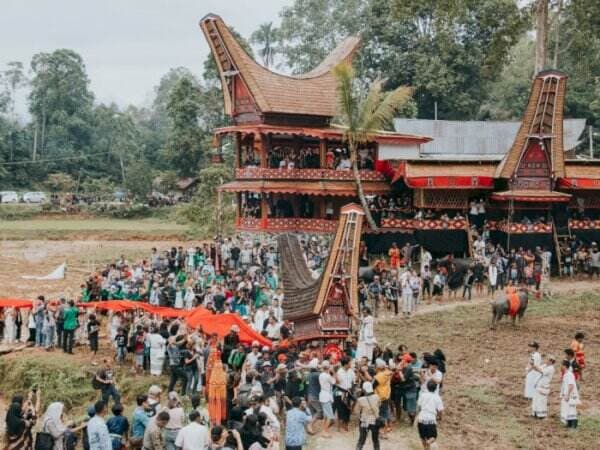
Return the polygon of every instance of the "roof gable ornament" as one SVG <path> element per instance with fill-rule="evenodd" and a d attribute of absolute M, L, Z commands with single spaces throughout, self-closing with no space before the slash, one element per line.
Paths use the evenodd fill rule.
<path fill-rule="evenodd" d="M 311 71 L 302 75 L 288 76 L 275 73 L 259 64 L 246 52 L 220 17 L 211 13 L 200 20 L 200 25 L 215 58 L 222 82 L 226 113 L 239 122 L 239 116 L 243 115 L 243 121 L 267 122 L 272 121 L 273 116 L 294 116 L 298 119 L 310 122 L 310 118 L 317 119 L 323 125 L 327 125 L 332 117 L 336 115 L 337 110 L 336 79 L 331 70 L 342 61 L 350 62 L 360 43 L 360 38 L 351 37 L 342 42 L 321 64 Z M 239 95 L 240 90 L 244 91 L 246 100 L 252 100 L 256 117 L 250 119 L 246 111 L 241 113 L 236 110 L 236 94 Z M 243 86 L 239 91 L 237 85 Z"/>
<path fill-rule="evenodd" d="M 521 125 L 512 146 L 499 165 L 496 174 L 497 178 L 515 179 L 524 175 L 528 169 L 536 169 L 535 164 L 543 164 L 540 155 L 540 150 L 545 153 L 549 166 L 548 181 L 552 178 L 564 177 L 565 170 L 563 140 L 563 115 L 567 77 L 564 73 L 554 71 L 545 71 L 539 73 L 534 79 L 527 107 L 525 111 Z M 534 153 L 539 161 L 534 162 L 523 160 L 526 154 L 531 158 Z M 541 170 L 533 171 L 537 173 L 536 177 L 542 177 Z"/>

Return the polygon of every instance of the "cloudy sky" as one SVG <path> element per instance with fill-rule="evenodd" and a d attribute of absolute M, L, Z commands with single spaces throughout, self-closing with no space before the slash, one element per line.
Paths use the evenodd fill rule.
<path fill-rule="evenodd" d="M 82 55 L 86 65 L 92 88 L 98 100 L 104 102 L 115 102 L 120 105 L 144 103 L 148 101 L 153 87 L 170 67 L 185 66 L 201 76 L 203 61 L 209 50 L 197 22 L 209 12 L 218 14 L 246 38 L 261 22 L 278 21 L 278 13 L 282 7 L 291 4 L 293 0 L 2 0 L 2 13 L 0 17 L 0 71 L 9 61 L 21 61 L 28 67 L 31 58 L 36 52 L 65 48 L 73 49 Z"/>

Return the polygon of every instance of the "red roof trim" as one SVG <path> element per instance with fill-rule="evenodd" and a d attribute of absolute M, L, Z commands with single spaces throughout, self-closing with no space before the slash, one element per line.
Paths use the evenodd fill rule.
<path fill-rule="evenodd" d="M 492 177 L 470 176 L 443 176 L 421 177 L 409 177 L 404 178 L 406 185 L 411 188 L 430 189 L 492 189 L 494 186 L 494 180 Z M 397 173 L 393 180 L 395 181 L 400 178 L 401 175 Z M 439 170 L 443 170 L 442 166 Z"/>
<path fill-rule="evenodd" d="M 492 194 L 490 198 L 496 201 L 507 201 L 511 200 L 525 202 L 541 202 L 545 203 L 556 202 L 561 202 L 566 203 L 570 201 L 570 196 L 567 197 L 563 196 L 547 196 L 525 195 L 509 195 L 511 194 L 502 195 Z"/>
<path fill-rule="evenodd" d="M 558 181 L 558 186 L 567 189 L 586 189 L 593 190 L 597 189 L 600 190 L 600 179 L 590 178 L 560 178 Z"/>

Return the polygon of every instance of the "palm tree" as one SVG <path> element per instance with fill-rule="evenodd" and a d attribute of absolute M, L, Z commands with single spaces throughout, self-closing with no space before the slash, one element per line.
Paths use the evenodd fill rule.
<path fill-rule="evenodd" d="M 254 44 L 260 45 L 261 47 L 258 52 L 261 57 L 264 66 L 269 67 L 273 65 L 276 49 L 274 45 L 278 38 L 279 33 L 278 29 L 273 27 L 273 22 L 269 22 L 260 25 L 258 29 L 252 33 L 250 41 Z"/>
<path fill-rule="evenodd" d="M 356 79 L 352 66 L 347 63 L 342 63 L 334 68 L 334 74 L 337 80 L 337 93 L 339 105 L 339 123 L 344 129 L 344 139 L 349 150 L 358 197 L 365 213 L 365 217 L 371 229 L 377 230 L 378 228 L 369 210 L 362 184 L 358 167 L 358 149 L 361 144 L 366 144 L 373 136 L 377 132 L 390 126 L 397 111 L 408 102 L 412 94 L 412 90 L 407 87 L 399 87 L 387 93 L 383 93 L 383 80 L 377 79 L 371 84 L 366 95 L 362 95 L 356 85 Z"/>

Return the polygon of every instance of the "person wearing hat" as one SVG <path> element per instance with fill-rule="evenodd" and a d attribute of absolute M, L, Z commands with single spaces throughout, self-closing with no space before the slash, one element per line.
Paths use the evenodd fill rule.
<path fill-rule="evenodd" d="M 536 384 L 541 376 L 541 372 L 542 360 L 541 355 L 539 352 L 539 345 L 535 340 L 528 345 L 532 350 L 526 369 L 526 374 L 524 392 L 524 397 L 527 399 L 533 399 Z"/>
<path fill-rule="evenodd" d="M 380 406 L 380 397 L 374 392 L 373 385 L 369 380 L 362 383 L 362 391 L 363 395 L 358 398 L 354 408 L 359 417 L 359 439 L 355 449 L 360 450 L 364 447 L 369 432 L 370 432 L 374 450 L 380 450 L 379 435 L 380 427 L 377 422 L 379 416 Z"/>
<path fill-rule="evenodd" d="M 554 365 L 556 358 L 551 355 L 546 358 L 546 363 L 537 368 L 533 369 L 541 374 L 541 375 L 535 386 L 531 405 L 532 411 L 532 416 L 541 419 L 547 417 L 548 413 L 548 398 L 550 390 L 550 386 L 555 370 Z"/>

